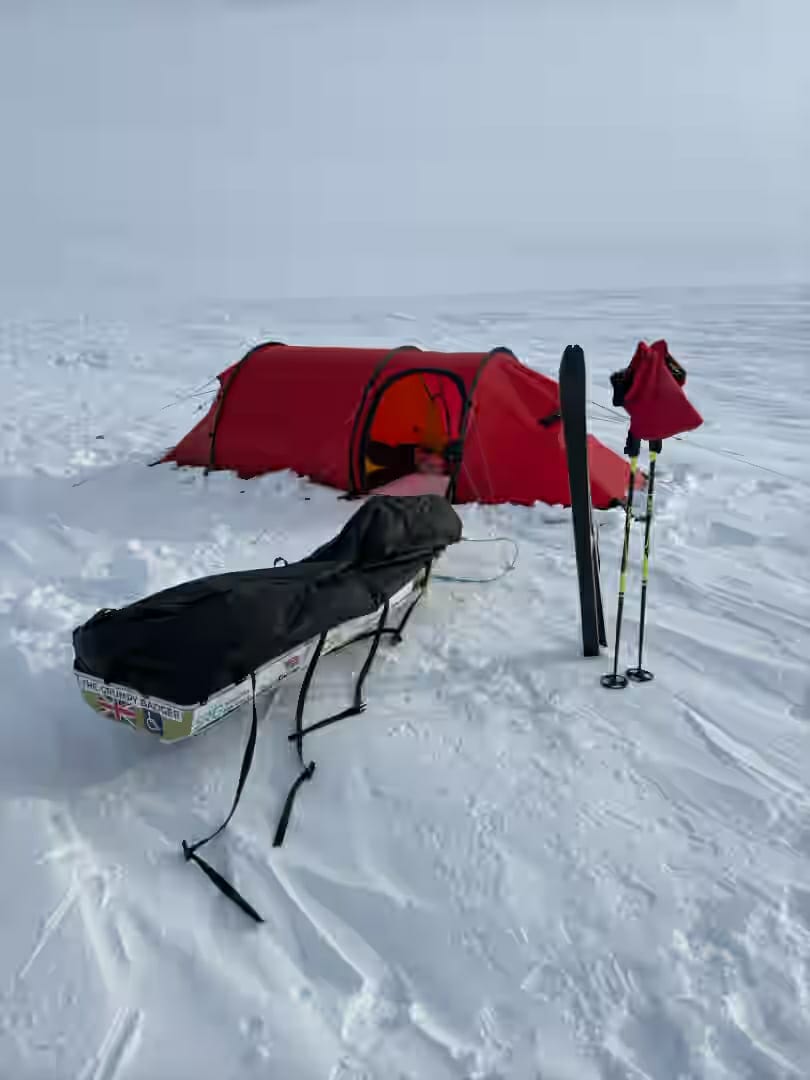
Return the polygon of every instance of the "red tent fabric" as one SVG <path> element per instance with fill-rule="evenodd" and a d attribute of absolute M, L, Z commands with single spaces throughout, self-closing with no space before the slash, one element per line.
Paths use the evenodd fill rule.
<path fill-rule="evenodd" d="M 507 348 L 484 353 L 439 353 L 408 346 L 395 349 L 291 346 L 271 343 L 260 345 L 220 375 L 220 391 L 208 414 L 163 459 L 180 465 L 233 470 L 245 478 L 288 468 L 314 481 L 356 494 L 366 492 L 392 475 L 385 465 L 413 446 L 440 453 L 449 446 L 461 455 L 454 493 L 455 502 L 571 504 L 557 382 L 524 366 Z M 628 477 L 628 462 L 590 435 L 589 456 L 594 507 L 604 508 L 625 500 Z"/>

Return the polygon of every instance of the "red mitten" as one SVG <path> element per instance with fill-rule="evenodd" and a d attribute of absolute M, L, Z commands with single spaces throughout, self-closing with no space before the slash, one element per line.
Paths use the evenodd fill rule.
<path fill-rule="evenodd" d="M 627 409 L 631 419 L 630 433 L 638 439 L 652 441 L 664 439 L 699 427 L 704 420 L 688 400 L 683 390 L 686 380 L 686 370 L 670 355 L 666 341 L 660 340 L 650 345 L 640 342 L 628 368 L 615 373 L 610 377 L 614 392 L 613 403 Z"/>

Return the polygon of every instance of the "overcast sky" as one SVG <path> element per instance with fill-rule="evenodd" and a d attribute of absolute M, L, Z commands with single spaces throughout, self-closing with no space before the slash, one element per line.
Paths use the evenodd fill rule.
<path fill-rule="evenodd" d="M 87 299 L 105 290 L 200 298 L 488 291 L 554 286 L 685 282 L 810 280 L 810 2 L 806 0 L 317 0 L 73 0 L 0 0 L 0 288 L 6 296 Z"/>

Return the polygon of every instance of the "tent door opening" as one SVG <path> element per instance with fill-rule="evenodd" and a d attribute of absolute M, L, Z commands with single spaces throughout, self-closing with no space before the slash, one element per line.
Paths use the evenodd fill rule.
<path fill-rule="evenodd" d="M 410 370 L 393 376 L 383 384 L 372 402 L 362 431 L 359 448 L 359 480 L 361 490 L 368 491 L 414 473 L 423 472 L 449 473 L 444 454 L 449 442 L 459 439 L 467 389 L 460 377 L 454 373 L 431 370 Z"/>

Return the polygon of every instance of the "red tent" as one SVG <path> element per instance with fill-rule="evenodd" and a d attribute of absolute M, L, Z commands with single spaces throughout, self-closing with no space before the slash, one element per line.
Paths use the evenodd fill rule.
<path fill-rule="evenodd" d="M 395 349 L 290 346 L 273 343 L 259 345 L 220 375 L 220 391 L 209 412 L 164 459 L 181 465 L 233 470 L 245 478 L 283 468 L 356 495 L 413 470 L 417 447 L 445 456 L 456 476 L 452 497 L 458 502 L 569 504 L 570 498 L 557 381 L 525 367 L 507 348 L 484 353 L 429 353 L 411 345 Z M 628 476 L 626 460 L 589 435 L 589 451 L 593 504 L 600 509 L 624 500 Z"/>

